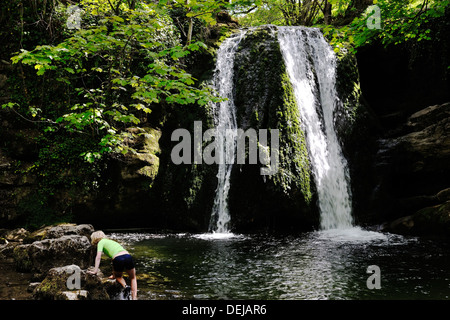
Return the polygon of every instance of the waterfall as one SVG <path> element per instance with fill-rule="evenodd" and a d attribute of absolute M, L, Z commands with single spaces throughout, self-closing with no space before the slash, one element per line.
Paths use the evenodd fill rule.
<path fill-rule="evenodd" d="M 303 127 L 306 133 L 308 149 L 312 166 L 312 170 L 317 189 L 322 230 L 352 228 L 351 201 L 351 191 L 349 187 L 349 175 L 346 160 L 343 156 L 341 149 L 334 127 L 334 111 L 339 100 L 336 93 L 336 61 L 335 54 L 318 29 L 301 27 L 279 27 L 278 38 L 289 77 L 292 83 Z"/>
<path fill-rule="evenodd" d="M 353 224 L 352 218 L 350 181 L 348 169 L 334 126 L 334 112 L 339 102 L 336 90 L 336 59 L 335 54 L 318 29 L 301 27 L 278 27 L 278 40 L 288 74 L 294 90 L 303 128 L 306 134 L 307 145 L 313 174 L 317 190 L 321 230 L 346 229 L 351 228 Z M 214 88 L 225 101 L 212 105 L 216 132 L 215 138 L 219 160 L 217 177 L 218 181 L 210 220 L 209 231 L 216 234 L 229 233 L 230 217 L 228 207 L 228 197 L 230 186 L 230 179 L 236 148 L 235 130 L 237 126 L 233 92 L 233 74 L 235 54 L 239 44 L 247 32 L 243 31 L 223 41 L 217 53 L 217 59 L 213 82 Z"/>
<path fill-rule="evenodd" d="M 230 177 L 233 165 L 233 161 L 235 154 L 235 129 L 237 129 L 236 114 L 233 95 L 233 73 L 235 53 L 241 40 L 246 33 L 243 31 L 225 40 L 221 45 L 217 53 L 217 57 L 216 68 L 214 74 L 213 84 L 215 89 L 221 97 L 228 99 L 212 106 L 216 130 L 216 134 L 215 138 L 217 142 L 219 157 L 218 171 L 217 176 L 218 182 L 211 217 L 209 228 L 209 232 L 220 233 L 225 233 L 229 232 L 229 225 L 230 217 L 228 207 L 228 195 L 230 187 Z"/>

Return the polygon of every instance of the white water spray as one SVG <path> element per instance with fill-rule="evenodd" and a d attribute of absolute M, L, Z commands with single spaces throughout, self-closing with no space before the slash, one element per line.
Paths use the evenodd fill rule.
<path fill-rule="evenodd" d="M 214 121 L 217 131 L 217 136 L 218 150 L 220 159 L 218 172 L 217 176 L 218 180 L 209 229 L 210 232 L 219 233 L 228 233 L 230 218 L 228 207 L 228 195 L 230 187 L 230 177 L 233 165 L 233 161 L 225 161 L 225 156 L 229 159 L 233 159 L 235 155 L 236 143 L 234 134 L 237 130 L 226 130 L 229 129 L 237 129 L 236 112 L 233 95 L 233 73 L 235 54 L 237 50 L 239 43 L 245 35 L 243 31 L 225 40 L 221 45 L 217 53 L 217 58 L 216 69 L 214 75 L 214 86 L 220 97 L 228 99 L 213 106 Z"/>
<path fill-rule="evenodd" d="M 278 38 L 285 63 L 294 91 L 301 117 L 301 121 L 306 133 L 308 148 L 314 177 L 317 188 L 322 230 L 352 228 L 351 199 L 351 191 L 349 185 L 349 176 L 346 159 L 343 157 L 341 149 L 334 127 L 334 111 L 339 100 L 336 93 L 336 61 L 335 54 L 318 29 L 301 27 L 279 27 Z"/>

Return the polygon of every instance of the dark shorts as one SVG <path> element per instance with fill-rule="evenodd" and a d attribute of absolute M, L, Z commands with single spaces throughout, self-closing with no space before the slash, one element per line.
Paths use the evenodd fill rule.
<path fill-rule="evenodd" d="M 112 260 L 113 268 L 114 271 L 119 272 L 123 272 L 125 268 L 125 270 L 130 270 L 134 268 L 135 268 L 134 262 L 131 255 L 129 254 L 125 254 L 116 257 Z"/>

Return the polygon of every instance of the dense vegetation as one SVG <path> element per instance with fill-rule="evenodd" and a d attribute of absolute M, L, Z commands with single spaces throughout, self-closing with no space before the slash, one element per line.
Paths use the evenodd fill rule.
<path fill-rule="evenodd" d="M 444 15 L 450 4 L 449 0 L 302 0 L 243 0 L 227 1 L 197 0 L 79 0 L 14 0 L 1 4 L 0 57 L 3 64 L 13 66 L 8 75 L 8 98 L 2 100 L 2 110 L 15 116 L 20 126 L 28 126 L 39 132 L 35 139 L 37 155 L 33 165 L 25 167 L 17 166 L 23 173 L 33 173 L 38 176 L 39 192 L 22 205 L 25 211 L 39 212 L 47 218 L 53 214 L 48 210 L 58 189 L 71 189 L 71 198 L 95 191 L 104 181 L 108 161 L 136 152 L 133 142 L 138 139 L 139 130 L 130 130 L 149 124 L 154 127 L 163 127 L 168 116 L 178 108 L 207 107 L 209 103 L 220 100 L 208 86 L 193 77 L 191 68 L 196 56 L 212 52 L 208 40 L 212 26 L 225 19 L 244 27 L 267 24 L 286 25 L 302 25 L 320 27 L 338 52 L 342 47 L 355 51 L 363 45 L 376 42 L 382 45 L 431 40 L 430 20 Z M 42 215 L 37 215 L 27 223 L 42 222 Z M 8 141 L 2 141 L 2 148 L 8 149 Z M 50 219 L 70 219 L 70 217 L 54 217 Z M 70 207 L 70 196 L 65 201 Z"/>

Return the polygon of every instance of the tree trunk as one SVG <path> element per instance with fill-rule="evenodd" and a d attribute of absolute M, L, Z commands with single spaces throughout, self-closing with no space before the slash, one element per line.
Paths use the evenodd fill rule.
<path fill-rule="evenodd" d="M 193 26 L 194 20 L 193 22 L 193 17 L 189 17 L 189 24 L 187 36 L 187 41 L 186 45 L 189 45 L 191 43 L 193 30 Z M 186 0 L 186 5 L 189 5 L 190 1 L 188 0 Z M 188 6 L 188 11 L 189 13 L 191 9 Z"/>
<path fill-rule="evenodd" d="M 323 12 L 324 16 L 324 22 L 326 25 L 330 25 L 331 24 L 332 14 L 332 4 L 327 1 L 325 1 Z"/>
<path fill-rule="evenodd" d="M 191 43 L 193 30 L 193 19 L 191 16 L 189 20 L 189 25 L 187 37 L 187 45 L 189 45 Z"/>

